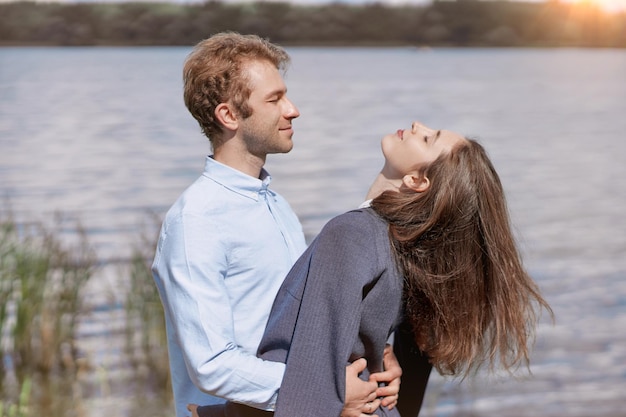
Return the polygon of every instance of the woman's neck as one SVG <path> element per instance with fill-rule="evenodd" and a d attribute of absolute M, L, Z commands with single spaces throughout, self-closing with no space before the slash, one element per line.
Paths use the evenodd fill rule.
<path fill-rule="evenodd" d="M 366 200 L 374 199 L 384 192 L 387 191 L 398 191 L 402 183 L 402 180 L 395 179 L 395 180 L 387 178 L 381 171 L 374 180 L 368 191 L 366 196 Z"/>

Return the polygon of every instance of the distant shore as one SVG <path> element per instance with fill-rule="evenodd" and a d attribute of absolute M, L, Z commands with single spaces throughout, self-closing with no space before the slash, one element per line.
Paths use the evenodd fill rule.
<path fill-rule="evenodd" d="M 13 2 L 0 4 L 0 46 L 190 46 L 214 33 L 227 30 L 256 34 L 286 46 L 352 46 L 505 47 L 551 47 L 626 48 L 626 12 L 609 13 L 590 3 L 571 4 L 554 1 L 539 3 L 490 0 L 459 0 L 455 1 L 437 1 L 425 6 L 389 6 L 378 4 L 350 5 L 339 3 L 311 6 L 274 2 L 262 2 L 229 4 L 213 1 L 200 4 L 150 3 L 51 3 Z"/>

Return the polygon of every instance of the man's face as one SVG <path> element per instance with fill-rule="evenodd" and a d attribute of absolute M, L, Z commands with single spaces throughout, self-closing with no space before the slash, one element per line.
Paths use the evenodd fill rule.
<path fill-rule="evenodd" d="M 282 77 L 277 68 L 267 61 L 251 61 L 246 66 L 251 92 L 248 103 L 252 110 L 252 115 L 240 121 L 240 126 L 244 141 L 249 152 L 256 156 L 264 158 L 267 154 L 276 153 L 288 153 L 293 147 L 292 138 L 293 134 L 292 121 L 300 115 L 298 109 L 286 96 L 287 89 Z"/>

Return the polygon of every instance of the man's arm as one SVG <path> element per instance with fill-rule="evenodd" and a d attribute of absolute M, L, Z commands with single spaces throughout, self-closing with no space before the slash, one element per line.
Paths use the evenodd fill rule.
<path fill-rule="evenodd" d="M 260 408 L 273 407 L 284 371 L 284 364 L 262 360 L 252 353 L 242 351 L 235 337 L 233 313 L 228 292 L 224 282 L 224 276 L 227 269 L 226 250 L 215 236 L 218 232 L 200 216 L 182 216 L 170 222 L 161 237 L 153 269 L 164 307 L 171 320 L 173 329 L 186 364 L 189 376 L 198 388 L 207 393 Z"/>

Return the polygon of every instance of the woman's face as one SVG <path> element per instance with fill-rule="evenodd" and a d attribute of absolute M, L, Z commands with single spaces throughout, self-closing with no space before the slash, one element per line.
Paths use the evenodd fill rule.
<path fill-rule="evenodd" d="M 422 165 L 431 163 L 443 153 L 449 152 L 458 144 L 466 140 L 462 135 L 446 130 L 433 130 L 418 122 L 413 122 L 410 130 L 399 129 L 396 133 L 385 136 L 382 140 L 382 151 L 385 158 L 385 164 L 383 171 L 387 178 L 401 178 L 409 174 L 416 174 Z"/>

